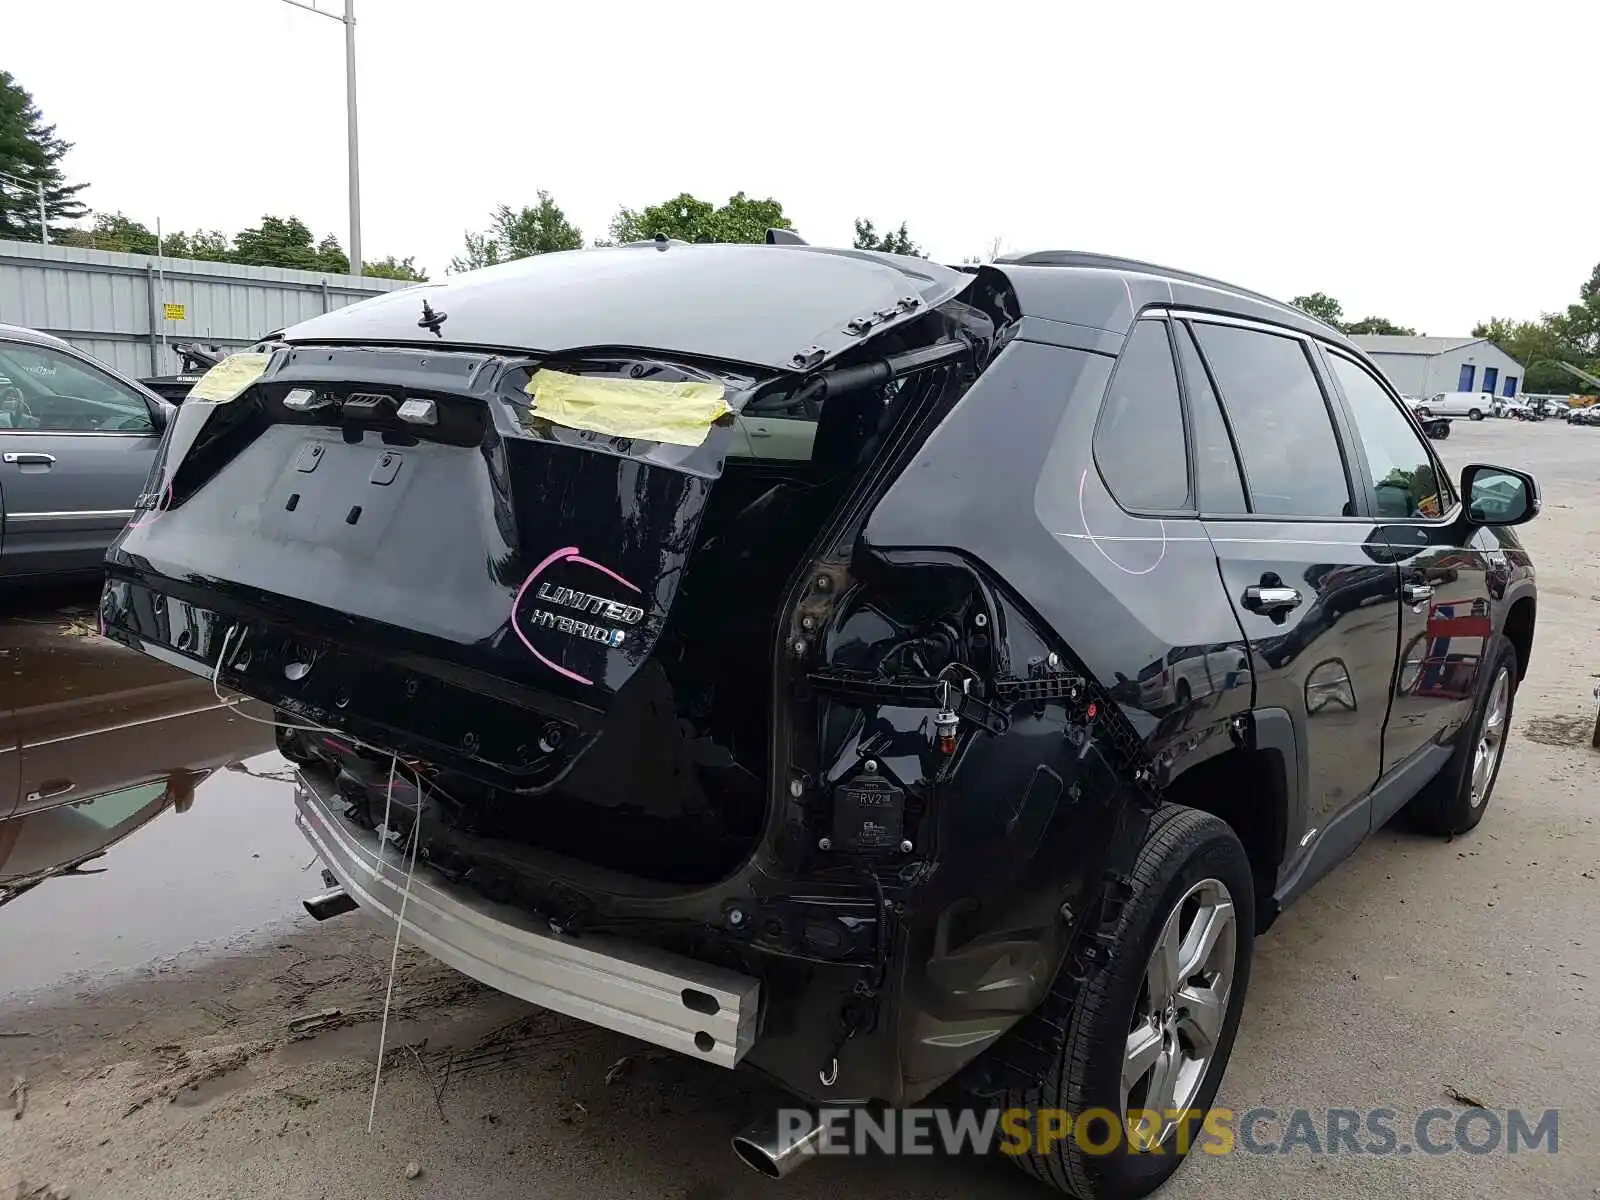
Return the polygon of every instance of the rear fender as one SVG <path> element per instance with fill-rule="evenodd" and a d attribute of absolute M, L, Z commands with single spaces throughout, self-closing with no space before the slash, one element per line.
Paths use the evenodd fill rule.
<path fill-rule="evenodd" d="M 894 949 L 879 1010 L 881 1048 L 894 1065 L 893 1091 L 896 1102 L 914 1101 L 963 1068 L 1042 1002 L 1063 969 L 1080 977 L 1109 951 L 1098 938 L 1115 918 L 1120 887 L 1160 796 L 1156 769 L 1133 725 L 1066 646 L 1042 632 L 1038 619 L 979 567 L 957 555 L 917 551 L 862 551 L 850 568 L 814 572 L 809 591 L 828 603 L 798 606 L 799 631 L 819 630 L 818 667 L 805 673 L 800 710 L 810 716 L 780 723 L 793 732 L 790 753 L 823 764 L 819 775 L 795 777 L 807 797 L 791 847 L 807 876 L 874 879 L 895 918 Z M 958 717 L 953 747 L 942 748 L 938 717 L 946 704 Z"/>

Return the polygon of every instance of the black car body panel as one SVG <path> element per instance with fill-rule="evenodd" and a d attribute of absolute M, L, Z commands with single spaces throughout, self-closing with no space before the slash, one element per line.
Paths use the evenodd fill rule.
<path fill-rule="evenodd" d="M 708 245 L 691 247 L 664 241 L 616 248 L 537 255 L 448 279 L 390 293 L 309 319 L 282 332 L 289 343 L 403 344 L 495 347 L 542 353 L 625 347 L 647 348 L 662 354 L 753 365 L 779 371 L 810 369 L 860 345 L 864 335 L 876 335 L 943 304 L 967 288 L 971 278 L 948 267 L 866 251 L 846 252 L 799 246 Z M 436 328 L 419 324 L 424 300 L 442 319 Z"/>
<path fill-rule="evenodd" d="M 1380 518 L 1350 412 L 1317 347 L 1367 363 L 1340 334 L 1294 310 L 1200 277 L 1096 256 L 1057 256 L 956 271 L 890 256 L 808 248 L 664 245 L 552 255 L 374 299 L 288 330 L 260 380 L 235 402 L 181 408 L 141 516 L 111 550 L 101 616 L 108 634 L 277 706 L 284 752 L 344 794 L 358 823 L 377 825 L 395 753 L 427 783 L 394 801 L 423 832 L 432 866 L 572 932 L 622 932 L 764 980 L 761 1035 L 747 1061 L 805 1099 L 915 1101 L 1009 1035 L 1047 1052 L 1055 1033 L 1028 1025 L 1055 982 L 1095 970 L 1150 816 L 1165 794 L 1217 805 L 1248 845 L 1260 897 L 1290 896 L 1369 832 L 1382 782 L 1458 736 L 1470 653 L 1427 647 L 1444 687 L 1396 694 L 1403 638 L 1466 633 L 1402 602 L 1423 579 L 1447 611 L 1532 644 L 1531 570 L 1511 531 L 1470 526 L 1458 504 L 1426 521 Z M 1293 338 L 1348 457 L 1351 505 L 1333 518 L 1290 521 L 1220 508 L 1189 438 L 1190 495 L 1173 509 L 1144 511 L 1120 503 L 1093 448 L 1120 354 L 1142 331 L 1159 330 L 1190 431 L 1213 372 L 1185 339 L 1212 321 Z M 599 436 L 531 419 L 522 389 L 531 368 L 556 363 L 581 372 L 721 381 L 732 411 L 694 448 Z M 766 462 L 737 452 L 738 414 L 752 396 L 823 396 L 807 462 Z M 423 431 L 341 406 L 354 394 L 433 399 L 438 425 Z M 1297 589 L 1292 610 L 1265 612 L 1252 599 L 1262 585 Z M 317 413 L 283 407 L 297 387 L 330 397 Z M 1260 788 L 1237 787 L 1239 754 L 1264 764 Z M 1429 470 L 1443 472 L 1411 420 Z"/>

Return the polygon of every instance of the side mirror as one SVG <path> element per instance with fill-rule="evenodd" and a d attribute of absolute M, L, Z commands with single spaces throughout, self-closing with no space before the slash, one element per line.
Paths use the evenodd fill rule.
<path fill-rule="evenodd" d="M 1486 526 L 1511 526 L 1527 522 L 1540 513 L 1541 500 L 1537 483 L 1532 475 L 1508 468 L 1483 464 L 1472 464 L 1463 469 L 1460 491 L 1465 500 L 1467 519 L 1474 524 Z"/>
<path fill-rule="evenodd" d="M 147 407 L 154 432 L 158 434 L 164 433 L 168 423 L 169 415 L 169 410 L 166 405 L 152 401 L 146 401 Z"/>

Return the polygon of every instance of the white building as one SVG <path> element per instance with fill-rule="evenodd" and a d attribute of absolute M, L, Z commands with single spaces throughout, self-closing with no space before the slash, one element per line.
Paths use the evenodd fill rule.
<path fill-rule="evenodd" d="M 1523 366 L 1484 338 L 1377 335 L 1352 335 L 1350 340 L 1368 354 L 1403 396 L 1425 399 L 1440 393 L 1460 391 L 1485 393 L 1504 398 L 1518 396 L 1524 373 Z"/>

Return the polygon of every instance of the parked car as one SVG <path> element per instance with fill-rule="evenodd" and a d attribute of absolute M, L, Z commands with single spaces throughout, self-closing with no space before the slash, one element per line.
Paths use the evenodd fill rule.
<path fill-rule="evenodd" d="M 146 388 L 174 405 L 180 404 L 206 371 L 227 357 L 227 352 L 217 347 L 191 343 L 176 343 L 173 348 L 180 358 L 180 371 L 175 375 L 146 377 L 138 381 Z"/>
<path fill-rule="evenodd" d="M 1425 418 L 1436 415 L 1457 417 L 1462 416 L 1477 421 L 1494 412 L 1495 399 L 1490 393 L 1460 392 L 1438 393 L 1415 405 L 1414 410 L 1419 417 Z"/>
<path fill-rule="evenodd" d="M 174 408 L 131 380 L 49 334 L 0 324 L 0 536 L 0 580 L 101 571 L 107 546 L 131 516 L 156 457 L 156 449 Z"/>
<path fill-rule="evenodd" d="M 667 242 L 541 255 L 359 303 L 283 331 L 218 403 L 183 405 L 147 494 L 163 496 L 160 519 L 132 524 L 111 548 L 101 613 L 110 636 L 277 707 L 280 748 L 300 766 L 296 816 L 317 854 L 362 908 L 403 926 L 435 956 L 510 993 L 718 1065 L 753 1067 L 809 1105 L 914 1103 L 948 1080 L 990 1105 L 1157 1114 L 1141 1152 L 1094 1156 L 1070 1136 L 1022 1166 L 1098 1198 L 1144 1196 L 1177 1168 L 1185 1148 L 1169 1111 L 1209 1106 L 1234 1043 L 1258 932 L 1398 811 L 1438 835 L 1467 832 L 1484 816 L 1534 639 L 1534 573 L 1512 528 L 1540 511 L 1537 482 L 1520 470 L 1476 464 L 1451 481 L 1417 423 L 1367 357 L 1337 331 L 1277 301 L 1180 271 L 1096 255 L 1044 252 L 962 270 L 908 257 L 794 245 L 688 245 Z M 1395 688 L 1399 647 L 1451 637 L 1451 687 Z M 787 1173 L 813 1143 L 764 1125 L 735 1139 L 741 1157 L 770 1176 Z M 808 456 L 770 455 L 739 432 L 753 406 L 810 425 Z M 1171 663 L 1188 689 L 1141 686 L 1146 666 Z M 1452 613 L 1483 611 L 1470 662 Z"/>
<path fill-rule="evenodd" d="M 1495 398 L 1493 405 L 1493 415 L 1498 418 L 1506 418 L 1515 419 L 1524 417 L 1530 413 L 1530 405 L 1524 401 L 1514 398 Z"/>
<path fill-rule="evenodd" d="M 1600 406 L 1591 406 L 1582 408 L 1574 408 L 1569 411 L 1567 418 L 1569 424 L 1587 426 L 1600 425 Z"/>

